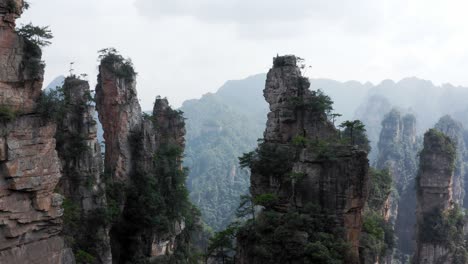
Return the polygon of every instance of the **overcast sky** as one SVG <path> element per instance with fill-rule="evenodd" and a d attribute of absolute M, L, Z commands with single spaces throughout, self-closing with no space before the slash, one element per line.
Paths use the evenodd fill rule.
<path fill-rule="evenodd" d="M 143 109 L 151 109 L 155 95 L 167 96 L 173 105 L 179 107 L 184 100 L 200 97 L 204 93 L 216 91 L 226 80 L 241 79 L 251 75 L 267 71 L 275 54 L 295 54 L 306 59 L 307 64 L 313 67 L 307 74 L 313 78 L 329 78 L 341 81 L 352 80 L 377 83 L 384 79 L 400 79 L 409 75 L 431 80 L 437 84 L 449 82 L 458 85 L 468 86 L 468 2 L 464 0 L 246 0 L 29 0 L 31 7 L 18 23 L 32 22 L 38 25 L 50 25 L 55 37 L 51 46 L 45 48 L 44 56 L 47 66 L 45 80 L 46 84 L 57 76 L 68 74 L 69 62 L 75 62 L 75 73 L 88 73 L 92 85 L 96 84 L 97 64 L 97 50 L 107 47 L 116 47 L 124 56 L 132 59 L 138 73 L 137 86 Z"/>

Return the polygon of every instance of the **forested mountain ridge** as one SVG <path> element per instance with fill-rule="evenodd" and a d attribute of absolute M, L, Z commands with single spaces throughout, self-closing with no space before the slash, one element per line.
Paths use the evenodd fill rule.
<path fill-rule="evenodd" d="M 261 137 L 264 125 L 264 117 L 267 111 L 265 103 L 257 103 L 262 96 L 261 90 L 255 88 L 264 84 L 264 75 L 256 75 L 241 81 L 229 81 L 217 93 L 204 95 L 201 99 L 186 101 L 181 108 L 186 119 L 187 131 L 187 142 L 185 164 L 190 170 L 187 183 L 192 201 L 200 208 L 205 222 L 216 230 L 224 227 L 230 222 L 239 203 L 239 196 L 244 194 L 248 191 L 249 183 L 249 172 L 238 165 L 238 157 L 243 153 L 253 148 L 257 144 L 257 139 Z"/>

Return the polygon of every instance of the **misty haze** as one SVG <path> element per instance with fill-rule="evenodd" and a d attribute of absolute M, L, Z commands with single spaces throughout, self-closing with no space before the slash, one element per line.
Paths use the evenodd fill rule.
<path fill-rule="evenodd" d="M 457 0 L 387 0 L 375 1 L 267 0 L 0 0 L 0 264 L 468 264 L 468 75 L 468 21 L 466 14 L 468 3 Z"/>

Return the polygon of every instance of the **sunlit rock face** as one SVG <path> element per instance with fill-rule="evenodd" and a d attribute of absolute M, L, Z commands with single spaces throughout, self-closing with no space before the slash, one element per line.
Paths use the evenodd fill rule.
<path fill-rule="evenodd" d="M 162 257 L 172 255 L 177 246 L 177 238 L 185 229 L 184 219 L 178 219 L 169 223 L 171 231 L 166 232 L 155 230 L 161 227 L 155 226 L 151 228 L 132 225 L 128 224 L 131 219 L 141 217 L 128 208 L 128 197 L 142 191 L 138 189 L 127 190 L 130 185 L 134 188 L 147 187 L 134 185 L 143 177 L 155 177 L 154 180 L 158 182 L 170 182 L 173 176 L 157 170 L 156 167 L 166 165 L 167 160 L 157 160 L 156 156 L 160 150 L 170 146 L 182 151 L 185 146 L 185 122 L 179 112 L 171 108 L 167 99 L 156 98 L 152 115 L 143 115 L 137 96 L 136 87 L 136 73 L 132 73 L 126 76 L 119 75 L 119 69 L 126 66 L 121 62 L 109 64 L 102 62 L 99 68 L 98 84 L 96 88 L 96 106 L 104 131 L 105 147 L 104 172 L 107 181 L 124 187 L 121 192 L 123 197 L 118 201 L 119 209 L 117 218 L 110 228 L 110 235 L 113 263 L 128 263 L 137 259 L 153 260 Z M 181 165 L 178 169 L 182 174 L 183 169 Z M 166 192 L 171 192 L 168 186 Z M 156 189 L 150 191 L 158 193 Z"/>
<path fill-rule="evenodd" d="M 73 254 L 66 247 L 63 239 L 60 235 L 62 227 L 61 222 L 63 197 L 55 192 L 56 187 L 61 177 L 61 171 L 60 161 L 57 155 L 55 135 L 56 125 L 44 120 L 35 114 L 35 110 L 41 91 L 43 76 L 43 66 L 41 62 L 41 53 L 39 48 L 16 34 L 14 30 L 15 20 L 21 13 L 23 2 L 1 0 L 0 6 L 0 106 L 2 113 L 2 120 L 0 120 L 0 257 L 1 263 L 9 264 L 24 263 L 52 264 L 59 263 L 73 263 Z"/>

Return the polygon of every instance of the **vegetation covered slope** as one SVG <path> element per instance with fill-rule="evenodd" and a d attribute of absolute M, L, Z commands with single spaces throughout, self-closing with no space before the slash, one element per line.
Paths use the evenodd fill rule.
<path fill-rule="evenodd" d="M 190 196 L 193 202 L 200 208 L 205 222 L 215 229 L 223 228 L 232 220 L 233 214 L 239 203 L 239 196 L 247 192 L 249 184 L 249 172 L 240 168 L 238 164 L 238 157 L 243 153 L 251 149 L 256 145 L 257 139 L 261 137 L 265 121 L 266 109 L 261 90 L 254 88 L 264 86 L 264 75 L 256 75 L 242 81 L 228 82 L 215 94 L 207 94 L 200 99 L 185 102 L 181 109 L 186 119 L 187 138 L 185 165 L 190 168 L 190 172 L 187 185 L 190 190 Z"/>

